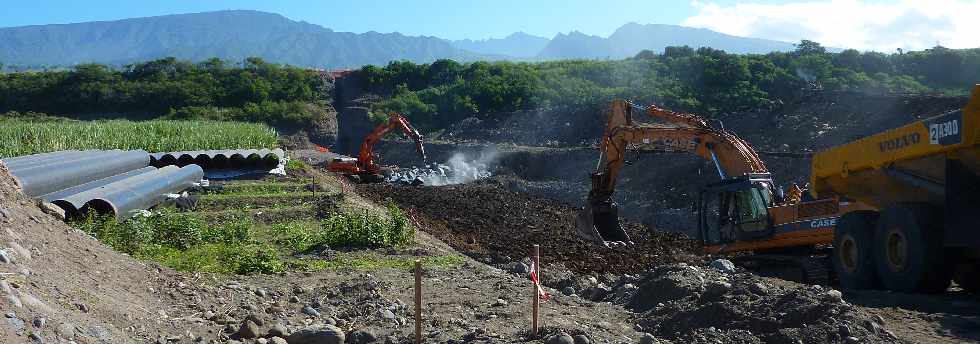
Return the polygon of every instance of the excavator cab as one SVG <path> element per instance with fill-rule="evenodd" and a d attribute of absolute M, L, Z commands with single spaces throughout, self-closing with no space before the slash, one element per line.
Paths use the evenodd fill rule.
<path fill-rule="evenodd" d="M 752 240 L 764 238 L 771 236 L 773 231 L 772 222 L 767 209 L 772 206 L 773 199 L 771 178 L 758 174 L 751 174 L 742 177 L 729 179 L 708 185 L 701 189 L 696 210 L 698 214 L 698 228 L 699 240 L 708 245 L 721 245 L 743 240 Z"/>

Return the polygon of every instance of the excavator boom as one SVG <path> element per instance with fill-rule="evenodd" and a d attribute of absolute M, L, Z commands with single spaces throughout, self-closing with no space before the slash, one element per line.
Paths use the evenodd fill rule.
<path fill-rule="evenodd" d="M 768 176 L 768 169 L 755 151 L 748 143 L 733 134 L 709 126 L 706 121 L 696 115 L 679 113 L 654 107 L 640 107 L 622 100 L 612 102 L 607 115 L 607 124 L 600 146 L 600 157 L 597 169 L 592 175 L 592 188 L 588 196 L 585 209 L 578 216 L 578 229 L 581 236 L 607 245 L 618 242 L 628 243 L 630 239 L 618 224 L 618 209 L 612 198 L 619 174 L 625 162 L 626 150 L 631 148 L 660 151 L 679 151 L 693 154 L 713 162 L 722 180 L 745 175 Z M 635 123 L 632 117 L 633 109 L 640 109 L 653 118 L 668 123 L 657 125 Z M 768 193 L 766 198 L 772 200 L 772 184 L 770 180 L 761 182 Z"/>
<path fill-rule="evenodd" d="M 374 149 L 375 145 L 390 131 L 396 129 L 400 130 L 405 136 L 411 139 L 415 142 L 417 151 L 423 162 L 427 161 L 423 143 L 423 137 L 408 121 L 405 117 L 397 113 L 391 113 L 387 121 L 377 127 L 370 133 L 365 138 L 360 147 L 359 153 L 356 160 L 342 161 L 338 161 L 334 162 L 329 165 L 329 170 L 347 175 L 378 175 L 381 171 L 381 166 L 375 162 Z"/>

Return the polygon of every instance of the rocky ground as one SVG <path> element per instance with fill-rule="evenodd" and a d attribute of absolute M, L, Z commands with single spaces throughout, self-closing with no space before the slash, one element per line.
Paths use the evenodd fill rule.
<path fill-rule="evenodd" d="M 675 156 L 637 156 L 624 172 L 617 198 L 634 220 L 624 225 L 639 245 L 626 251 L 599 248 L 575 238 L 572 229 L 576 202 L 584 197 L 597 153 L 587 148 L 595 122 L 591 111 L 574 114 L 566 125 L 539 132 L 519 130 L 555 122 L 547 114 L 537 113 L 499 123 L 470 123 L 454 130 L 452 139 L 473 143 L 444 145 L 429 151 L 438 161 L 462 150 L 476 156 L 500 152 L 497 177 L 480 183 L 435 187 L 375 185 L 356 188 L 319 174 L 302 177 L 333 184 L 321 190 L 344 190 L 373 208 L 390 198 L 409 213 L 420 229 L 411 247 L 379 250 L 339 248 L 348 256 L 375 262 L 369 266 L 342 264 L 315 271 L 292 270 L 282 274 L 242 276 L 181 272 L 115 252 L 20 194 L 0 166 L 0 330 L 0 343 L 402 343 L 414 340 L 412 313 L 414 276 L 402 263 L 420 258 L 427 262 L 423 278 L 423 336 L 430 343 L 498 342 L 589 343 L 943 343 L 980 341 L 980 296 L 954 289 L 940 295 L 912 295 L 880 291 L 840 292 L 829 286 L 813 286 L 756 276 L 715 258 L 699 255 L 693 243 L 682 236 L 647 229 L 671 230 L 685 225 L 683 221 L 656 222 L 664 218 L 685 218 L 693 190 L 685 187 L 714 177 L 699 159 Z M 776 111 L 739 114 L 742 120 L 725 119 L 728 126 L 763 150 L 805 151 L 843 142 L 854 137 L 961 105 L 959 99 L 848 98 L 837 95 L 814 99 Z M 315 217 L 316 196 L 286 198 L 266 197 L 247 200 L 259 222 L 295 217 Z M 532 338 L 529 333 L 531 289 L 527 256 L 533 243 L 542 245 L 542 281 L 553 298 L 542 304 L 542 336 Z M 804 177 L 806 164 L 795 160 L 766 159 L 782 183 Z M 398 156 L 415 157 L 409 145 L 388 144 L 381 152 L 388 163 L 399 163 Z M 217 197 L 201 202 L 217 209 L 242 207 L 241 200 Z M 479 135 L 516 143 L 486 142 Z M 316 151 L 305 151 L 303 158 L 318 159 Z M 311 148 L 307 139 L 295 142 L 296 147 Z M 222 221 L 217 211 L 209 221 Z"/>
<path fill-rule="evenodd" d="M 450 206 L 437 213 L 416 212 L 422 225 L 415 244 L 405 249 L 369 250 L 360 254 L 391 260 L 444 256 L 462 252 L 477 258 L 497 256 L 490 264 L 464 257 L 460 264 L 433 264 L 425 269 L 423 280 L 423 332 L 427 342 L 665 343 L 928 342 L 972 341 L 979 339 L 975 297 L 951 295 L 947 298 L 919 300 L 924 305 L 938 308 L 938 312 L 895 303 L 908 298 L 887 293 L 841 294 L 831 288 L 803 285 L 755 276 L 721 261 L 712 263 L 688 253 L 683 240 L 672 236 L 649 236 L 641 259 L 622 253 L 593 251 L 570 240 L 544 246 L 557 253 L 561 246 L 572 245 L 561 261 L 546 263 L 541 277 L 552 299 L 542 304 L 542 337 L 533 338 L 528 334 L 530 291 L 523 245 L 558 240 L 544 233 L 520 236 L 518 222 L 560 232 L 567 231 L 566 205 L 504 191 L 494 184 L 458 186 L 472 200 L 489 199 L 487 209 L 513 220 L 490 221 L 448 221 L 449 217 L 490 216 L 486 213 L 466 214 Z M 328 269 L 315 272 L 294 271 L 279 275 L 237 276 L 176 272 L 152 262 L 141 262 L 107 248 L 85 234 L 72 229 L 19 194 L 6 176 L 0 179 L 0 218 L 3 251 L 0 255 L 0 290 L 3 294 L 0 336 L 4 342 L 89 343 L 331 343 L 410 342 L 413 337 L 413 276 L 406 268 L 389 267 Z M 465 239 L 442 241 L 436 238 L 468 226 L 478 233 L 501 227 L 500 236 L 485 233 L 476 237 L 481 249 L 456 249 Z M 510 235 L 514 248 L 489 244 Z M 604 269 L 594 263 L 597 256 L 609 265 L 624 264 Z M 398 198 L 403 191 L 378 187 Z M 942 303 L 956 303 L 959 315 Z"/>

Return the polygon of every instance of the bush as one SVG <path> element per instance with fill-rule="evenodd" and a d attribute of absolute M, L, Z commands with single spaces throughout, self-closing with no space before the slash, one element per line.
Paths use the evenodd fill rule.
<path fill-rule="evenodd" d="M 355 214 L 343 213 L 334 215 L 328 218 L 321 223 L 323 243 L 332 247 L 351 246 L 382 247 L 397 247 L 407 245 L 414 237 L 414 229 L 409 223 L 406 217 L 397 206 L 390 202 L 387 204 L 388 218 L 367 213 Z"/>
<path fill-rule="evenodd" d="M 119 223 L 114 218 L 101 216 L 91 212 L 83 219 L 73 222 L 73 226 L 92 235 L 108 246 L 116 250 L 138 258 L 158 261 L 177 270 L 243 274 L 264 273 L 278 273 L 284 271 L 285 265 L 274 248 L 267 244 L 257 242 L 252 236 L 253 222 L 247 217 L 238 217 L 217 226 L 208 226 L 202 219 L 186 214 L 164 212 L 145 217 L 138 217 Z"/>

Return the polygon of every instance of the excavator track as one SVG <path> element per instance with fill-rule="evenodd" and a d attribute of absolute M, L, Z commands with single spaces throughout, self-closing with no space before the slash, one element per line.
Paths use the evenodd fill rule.
<path fill-rule="evenodd" d="M 736 264 L 764 276 L 778 278 L 808 284 L 828 285 L 832 283 L 829 257 L 825 255 L 787 255 L 765 254 L 756 254 L 734 257 L 730 259 Z"/>

